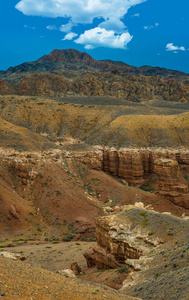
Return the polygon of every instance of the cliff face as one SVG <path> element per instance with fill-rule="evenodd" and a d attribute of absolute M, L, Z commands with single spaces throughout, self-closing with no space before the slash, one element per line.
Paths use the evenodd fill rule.
<path fill-rule="evenodd" d="M 169 229 L 166 233 L 167 228 L 173 225 L 174 230 L 174 234 L 178 233 L 179 227 L 178 222 L 183 223 L 181 219 L 177 221 L 176 218 L 168 215 L 156 213 L 156 212 L 135 207 L 131 205 L 123 207 L 123 211 L 120 213 L 103 217 L 96 218 L 96 233 L 97 245 L 90 249 L 84 254 L 89 266 L 95 265 L 99 268 L 117 268 L 120 264 L 125 263 L 134 267 L 137 259 L 140 266 L 141 257 L 148 255 L 149 252 L 161 244 L 167 242 L 167 233 L 169 236 Z"/>
<path fill-rule="evenodd" d="M 154 161 L 154 173 L 158 175 L 158 184 L 159 194 L 168 199 L 177 205 L 189 208 L 189 207 L 188 184 L 180 170 L 178 162 L 175 160 L 162 158 Z"/>
<path fill-rule="evenodd" d="M 71 160 L 65 159 L 60 150 L 56 149 L 42 152 L 20 152 L 13 149 L 0 148 L 0 198 L 1 204 L 0 211 L 1 219 L 0 230 L 4 231 L 7 228 L 26 231 L 30 225 L 35 229 L 37 223 L 48 231 L 48 226 L 53 226 L 52 234 L 61 228 L 61 233 L 55 233 L 63 238 L 69 237 L 79 239 L 83 236 L 93 237 L 95 229 L 94 219 L 100 212 L 100 205 L 96 198 L 91 197 L 81 185 L 72 171 L 71 164 Z"/>
<path fill-rule="evenodd" d="M 156 182 L 155 185 L 155 190 L 163 197 L 178 205 L 189 208 L 188 183 L 180 169 L 181 166 L 187 169 L 189 164 L 189 150 L 185 149 L 181 150 L 168 149 L 170 150 L 160 149 L 123 149 L 117 150 L 114 148 L 98 148 L 96 151 L 87 153 L 77 153 L 76 157 L 83 163 L 84 163 L 91 168 L 104 171 L 111 174 L 122 178 L 127 181 L 130 185 L 139 187 L 150 176 L 155 175 Z"/>

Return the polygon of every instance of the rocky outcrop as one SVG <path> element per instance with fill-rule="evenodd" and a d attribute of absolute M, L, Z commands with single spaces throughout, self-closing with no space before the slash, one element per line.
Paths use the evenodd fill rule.
<path fill-rule="evenodd" d="M 63 275 L 67 277 L 74 278 L 76 278 L 76 276 L 72 270 L 70 269 L 66 269 L 64 270 L 58 270 L 57 273 L 61 275 Z"/>
<path fill-rule="evenodd" d="M 11 218 L 12 217 L 16 219 L 19 219 L 19 215 L 16 210 L 16 209 L 12 204 L 9 209 L 9 211 L 10 215 L 7 217 Z"/>
<path fill-rule="evenodd" d="M 143 152 L 137 149 L 130 150 L 128 149 L 121 149 L 119 152 L 118 157 L 119 155 L 119 161 L 118 176 L 123 178 L 127 181 L 132 185 L 135 186 L 140 185 L 144 182 L 143 178 L 146 170 L 145 169 L 145 163 L 143 163 Z M 149 155 L 147 151 L 147 153 L 146 152 L 148 158 Z"/>
<path fill-rule="evenodd" d="M 129 184 L 133 186 L 139 187 L 147 180 L 153 176 L 155 177 L 155 183 L 153 187 L 154 192 L 158 193 L 163 197 L 173 202 L 174 204 L 179 205 L 185 208 L 189 208 L 189 200 L 187 175 L 181 172 L 181 168 L 189 171 L 189 149 L 165 149 L 159 148 L 155 149 L 151 148 L 143 149 L 121 148 L 119 151 L 114 148 L 95 146 L 94 148 L 87 151 L 77 152 L 62 151 L 57 149 L 46 151 L 42 153 L 34 153 L 26 152 L 22 153 L 12 150 L 6 151 L 0 148 L 0 156 L 8 162 L 9 167 L 11 167 L 24 185 L 26 185 L 29 180 L 35 179 L 38 174 L 37 166 L 42 159 L 44 161 L 49 160 L 61 164 L 64 158 L 69 159 L 73 158 L 78 160 L 92 169 L 105 172 L 123 179 L 125 184 Z M 84 222 L 82 226 L 86 227 Z"/>
<path fill-rule="evenodd" d="M 70 268 L 74 273 L 76 276 L 80 274 L 82 270 L 81 267 L 76 263 L 78 262 L 75 262 L 71 264 Z"/>
<path fill-rule="evenodd" d="M 158 192 L 162 196 L 176 204 L 189 209 L 188 183 L 180 170 L 181 166 L 185 168 L 189 165 L 189 149 L 164 149 L 160 148 L 154 149 L 146 148 L 148 149 L 136 149 L 124 148 L 117 150 L 114 148 L 108 148 L 96 147 L 94 151 L 73 153 L 74 157 L 78 159 L 89 167 L 97 170 L 101 170 L 114 176 L 117 176 L 123 179 L 131 185 L 139 187 L 146 180 L 152 175 L 156 175 L 156 184 L 153 189 Z"/>
<path fill-rule="evenodd" d="M 168 199 L 177 205 L 184 206 L 182 207 L 189 208 L 189 204 L 188 185 L 187 181 L 184 178 L 179 168 L 179 164 L 176 160 L 161 158 L 154 161 L 154 173 L 158 175 L 158 179 L 157 183 L 159 188 L 159 194 Z"/>
<path fill-rule="evenodd" d="M 187 230 L 188 224 L 180 218 L 177 218 L 168 214 L 163 214 L 150 210 L 131 205 L 128 206 L 124 206 L 122 212 L 117 214 L 96 218 L 96 236 L 97 244 L 84 253 L 84 257 L 86 258 L 88 267 L 97 266 L 97 268 L 117 268 L 121 265 L 126 264 L 134 270 L 139 271 L 146 268 L 148 263 L 150 260 L 148 254 L 153 252 L 156 248 L 165 243 L 174 235 L 174 239 L 179 236 L 182 225 L 182 230 Z"/>
<path fill-rule="evenodd" d="M 114 255 L 104 248 L 98 245 L 95 245 L 92 249 L 92 247 L 84 253 L 84 256 L 87 262 L 87 265 L 90 269 L 90 267 L 95 266 L 99 269 L 113 268 L 117 268 L 121 265 L 119 263 L 116 259 Z"/>
<path fill-rule="evenodd" d="M 34 180 L 38 174 L 35 169 L 35 165 L 39 162 L 37 157 L 30 157 L 30 154 L 28 158 L 26 153 L 26 156 L 20 157 L 8 156 L 4 157 L 4 160 L 7 160 L 8 165 L 18 177 L 23 185 L 26 185 L 29 180 Z"/>
<path fill-rule="evenodd" d="M 70 158 L 74 156 L 74 158 L 78 159 L 81 163 L 83 163 L 89 167 L 89 168 L 97 170 L 103 170 L 103 147 L 97 146 L 98 147 L 94 147 L 94 150 L 78 152 L 74 152 L 74 153 L 66 151 L 64 154 L 67 157 L 65 158 Z"/>
<path fill-rule="evenodd" d="M 27 257 L 23 255 L 17 253 L 17 254 L 6 251 L 2 251 L 4 252 L 1 252 L 0 256 L 4 258 L 8 258 L 14 260 L 19 260 L 23 261 L 27 259 Z"/>
<path fill-rule="evenodd" d="M 139 268 L 139 265 L 144 263 L 145 260 L 140 258 L 163 242 L 163 238 L 162 234 L 155 234 L 153 220 L 154 217 L 156 219 L 157 213 L 148 210 L 142 209 L 133 206 L 124 207 L 124 209 L 122 213 L 104 217 L 99 217 L 95 220 L 96 224 L 96 235 L 97 245 L 91 248 L 84 253 L 84 257 L 86 258 L 88 267 L 97 266 L 97 268 L 117 268 L 121 265 L 127 263 L 134 268 Z M 149 234 L 149 232 L 153 232 L 153 234 Z"/>
<path fill-rule="evenodd" d="M 42 152 L 26 152 L 28 151 L 22 152 L 16 151 L 12 149 L 6 149 L 0 148 L 0 156 L 7 164 L 13 171 L 13 172 L 20 180 L 23 185 L 27 185 L 28 181 L 33 181 L 36 177 L 41 175 L 42 174 L 38 174 L 38 167 L 41 162 L 42 158 L 44 163 L 47 160 L 55 162 L 61 162 L 61 151 L 57 149 Z M 42 156 L 43 153 L 43 159 Z"/>

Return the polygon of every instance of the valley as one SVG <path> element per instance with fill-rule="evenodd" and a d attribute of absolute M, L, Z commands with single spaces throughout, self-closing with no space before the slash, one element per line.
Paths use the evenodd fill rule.
<path fill-rule="evenodd" d="M 188 73 L 144 66 L 139 68 L 133 67 L 120 62 L 106 61 L 96 61 L 87 54 L 74 50 L 56 50 L 34 62 L 23 64 L 0 73 L 0 223 L 0 267 L 12 271 L 11 260 L 2 256 L 7 251 L 27 256 L 24 262 L 13 261 L 13 266 L 25 274 L 18 285 L 25 285 L 29 273 L 34 283 L 36 273 L 40 283 L 37 291 L 34 286 L 23 289 L 17 297 L 18 290 L 11 283 L 5 270 L 3 270 L 2 289 L 9 298 L 14 295 L 12 299 L 28 299 L 35 293 L 34 299 L 63 299 L 63 292 L 59 288 L 65 284 L 71 285 L 66 299 L 85 299 L 88 290 L 88 299 L 187 299 L 189 246 L 188 241 L 189 207 L 189 97 Z M 57 282 L 57 287 L 53 286 L 53 294 L 57 288 L 57 296 L 52 296 L 44 290 L 44 282 L 48 277 Z M 64 273 L 76 261 L 81 268 L 75 279 Z"/>

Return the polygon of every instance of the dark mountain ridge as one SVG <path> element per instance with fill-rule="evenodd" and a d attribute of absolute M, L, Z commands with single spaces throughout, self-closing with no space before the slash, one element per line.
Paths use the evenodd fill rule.
<path fill-rule="evenodd" d="M 44 56 L 33 62 L 26 62 L 18 66 L 9 68 L 7 71 L 0 73 L 0 95 L 8 95 L 12 94 L 49 97 L 58 98 L 70 96 L 103 96 L 114 97 L 130 101 L 139 102 L 153 100 L 162 100 L 178 102 L 189 102 L 189 74 L 157 67 L 144 66 L 139 68 L 124 63 L 119 61 L 115 62 L 110 60 L 99 61 L 92 58 L 89 54 L 80 52 L 74 49 L 59 50 L 55 49 L 49 54 Z"/>
<path fill-rule="evenodd" d="M 128 74 L 134 76 L 157 76 L 163 79 L 174 79 L 181 82 L 185 80 L 189 79 L 189 74 L 182 72 L 159 67 L 146 66 L 136 67 L 132 66 L 120 61 L 106 60 L 102 60 L 98 61 L 93 58 L 85 52 L 84 53 L 74 49 L 65 49 L 61 50 L 55 49 L 49 54 L 42 57 L 35 61 L 31 62 L 26 62 L 17 66 L 8 68 L 6 71 L 0 71 L 0 78 L 8 81 L 8 77 L 12 74 L 18 74 L 31 72 L 42 73 L 50 72 L 54 70 L 64 71 L 69 70 L 86 70 L 99 72 L 116 71 L 124 74 Z"/>

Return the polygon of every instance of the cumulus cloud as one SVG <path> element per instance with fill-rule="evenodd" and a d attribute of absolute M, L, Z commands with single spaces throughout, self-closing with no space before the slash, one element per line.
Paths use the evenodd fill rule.
<path fill-rule="evenodd" d="M 85 48 L 88 49 L 92 49 L 96 47 L 109 47 L 113 48 L 126 49 L 127 44 L 132 40 L 132 37 L 128 32 L 120 34 L 115 34 L 115 32 L 111 30 L 107 30 L 103 28 L 97 27 L 90 30 L 85 31 L 83 35 L 82 33 L 76 41 L 75 39 L 75 43 L 80 44 L 86 45 Z"/>
<path fill-rule="evenodd" d="M 49 25 L 45 27 L 49 30 L 57 30 L 57 26 L 55 25 Z"/>
<path fill-rule="evenodd" d="M 93 21 L 98 22 L 99 19 L 98 28 L 92 28 L 89 34 L 89 31 L 85 31 L 77 40 L 78 43 L 83 43 L 84 40 L 90 40 L 89 36 L 95 34 L 95 43 L 90 42 L 85 46 L 89 48 L 95 45 L 104 45 L 106 40 L 109 48 L 111 44 L 115 48 L 126 48 L 127 43 L 131 40 L 130 34 L 126 31 L 126 27 L 123 21 L 124 16 L 125 16 L 130 8 L 148 0 L 84 0 L 20 0 L 15 7 L 25 15 L 49 17 L 54 18 L 61 17 L 66 19 L 67 23 L 59 28 L 62 32 L 68 33 L 71 32 L 73 27 L 82 24 L 93 24 Z M 116 43 L 120 47 L 116 47 Z M 139 17 L 139 14 L 134 15 Z"/>
<path fill-rule="evenodd" d="M 68 22 L 67 24 L 61 25 L 59 29 L 60 29 L 61 32 L 63 32 L 67 33 L 71 31 L 72 27 L 77 26 L 77 24 L 75 24 L 72 22 Z"/>
<path fill-rule="evenodd" d="M 62 40 L 71 40 L 79 35 L 73 32 L 71 32 L 67 34 Z"/>
<path fill-rule="evenodd" d="M 155 23 L 154 25 L 146 26 L 144 26 L 145 31 L 146 30 L 150 30 L 155 28 L 159 26 L 159 23 Z"/>
<path fill-rule="evenodd" d="M 148 0 L 114 0 L 110 1 L 106 0 L 48 0 L 22 0 L 14 7 L 26 15 L 30 15 L 50 17 L 56 18 L 57 17 L 64 17 L 71 18 L 74 23 L 92 23 L 93 19 L 96 18 L 101 17 L 105 19 L 114 18 L 120 19 L 125 15 L 130 7 L 134 6 Z"/>
<path fill-rule="evenodd" d="M 181 46 L 180 47 L 172 45 L 174 44 L 172 43 L 168 43 L 166 46 L 166 51 L 174 51 L 174 53 L 179 53 L 176 51 L 185 51 L 186 50 L 185 47 Z"/>
<path fill-rule="evenodd" d="M 110 18 L 112 19 L 109 19 L 103 22 L 98 25 L 101 28 L 105 28 L 107 30 L 112 30 L 116 32 L 117 33 L 122 33 L 126 28 L 125 24 L 119 19 L 114 18 Z"/>

